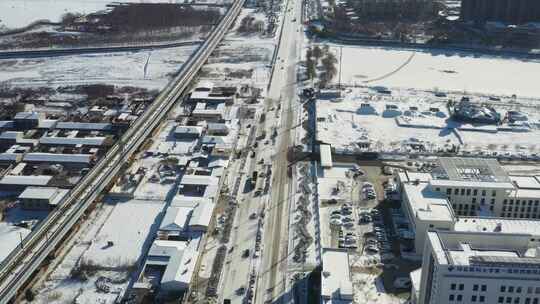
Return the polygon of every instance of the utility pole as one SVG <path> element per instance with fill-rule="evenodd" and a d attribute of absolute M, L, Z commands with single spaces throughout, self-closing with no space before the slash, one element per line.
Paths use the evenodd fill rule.
<path fill-rule="evenodd" d="M 340 60 L 339 75 L 339 88 L 341 92 L 342 85 L 341 87 L 342 73 L 342 52 L 343 46 L 340 46 L 340 57 L 339 62 Z M 341 93 L 340 94 L 341 96 Z"/>

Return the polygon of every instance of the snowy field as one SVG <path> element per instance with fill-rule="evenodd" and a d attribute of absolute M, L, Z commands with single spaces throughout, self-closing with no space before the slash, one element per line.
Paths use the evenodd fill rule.
<path fill-rule="evenodd" d="M 520 105 L 519 100 L 513 103 L 503 100 L 500 105 L 495 105 L 496 110 L 504 116 L 507 110 L 518 109 L 529 116 L 527 124 L 531 127 L 527 132 L 500 131 L 492 133 L 469 130 L 475 128 L 469 125 L 460 125 L 449 119 L 449 114 L 446 107 L 446 99 L 451 98 L 458 101 L 462 96 L 450 95 L 446 98 L 439 98 L 430 93 L 412 90 L 406 90 L 394 91 L 392 96 L 377 93 L 369 88 L 357 88 L 348 91 L 341 102 L 333 102 L 329 100 L 318 100 L 317 105 L 318 128 L 317 133 L 318 139 L 339 149 L 353 150 L 358 148 L 357 144 L 361 142 L 369 142 L 371 150 L 390 152 L 408 152 L 403 148 L 407 143 L 416 142 L 422 143 L 431 151 L 456 145 L 461 146 L 462 150 L 473 151 L 485 150 L 496 151 L 501 155 L 506 152 L 537 153 L 540 146 L 540 131 L 539 127 L 540 117 L 540 112 L 537 107 Z M 385 111 L 386 105 L 394 105 L 399 108 L 395 111 Z M 404 126 L 397 123 L 398 118 L 410 122 L 410 126 Z M 441 110 L 437 115 L 428 111 L 432 106 Z M 360 108 L 362 103 L 371 105 L 368 110 Z M 410 107 L 418 107 L 417 111 L 410 111 Z M 539 101 L 529 100 L 525 102 L 535 103 Z"/>
<path fill-rule="evenodd" d="M 46 58 L 20 59 L 8 59 L 0 60 L 0 81 L 15 86 L 46 86 L 50 87 L 94 83 L 100 83 L 124 86 L 135 86 L 152 89 L 161 89 L 168 83 L 172 75 L 180 69 L 182 65 L 195 50 L 197 45 L 149 51 L 93 54 L 66 56 Z"/>
<path fill-rule="evenodd" d="M 0 222 L 0 242 L 1 246 L 0 253 L 0 262 L 4 260 L 10 253 L 16 247 L 20 244 L 21 237 L 24 238 L 30 233 L 30 230 L 28 229 L 18 227 L 8 224 Z"/>
<path fill-rule="evenodd" d="M 429 90 L 439 89 L 445 91 L 454 91 L 500 95 L 512 95 L 534 97 L 540 96 L 540 91 L 536 80 L 540 72 L 540 60 L 506 58 L 502 58 L 490 55 L 481 55 L 462 52 L 435 50 L 412 50 L 377 47 L 361 47 L 345 46 L 342 52 L 343 71 L 342 76 L 342 82 L 348 84 L 410 88 Z M 340 51 L 338 47 L 334 46 L 330 48 L 339 60 Z M 333 81 L 338 82 L 338 77 Z"/>
<path fill-rule="evenodd" d="M 32 22 L 39 20 L 49 20 L 53 22 L 60 21 L 62 15 L 69 12 L 74 13 L 90 13 L 100 11 L 106 9 L 107 4 L 114 2 L 133 3 L 184 3 L 184 0 L 123 0 L 119 1 L 105 0 L 2 0 L 0 3 L 0 28 L 4 27 L 9 28 L 17 28 L 25 26 Z"/>
<path fill-rule="evenodd" d="M 163 210 L 164 206 L 163 202 L 157 201 L 144 201 L 131 200 L 131 201 L 118 203 L 98 234 L 92 241 L 91 245 L 85 254 L 83 259 L 91 261 L 101 266 L 110 267 L 116 267 L 128 265 L 136 262 L 149 244 L 145 244 L 148 238 L 152 238 L 154 234 L 157 231 L 160 221 L 159 213 Z M 108 246 L 109 241 L 113 242 L 113 246 Z"/>

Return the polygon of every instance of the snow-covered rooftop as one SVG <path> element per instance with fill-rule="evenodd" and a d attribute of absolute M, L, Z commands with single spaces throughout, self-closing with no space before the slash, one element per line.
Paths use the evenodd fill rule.
<path fill-rule="evenodd" d="M 45 153 L 41 153 L 37 152 L 35 153 L 27 153 L 24 157 L 24 161 L 29 162 L 39 162 L 62 163 L 75 163 L 88 164 L 92 161 L 93 156 L 89 154 L 65 154 Z"/>
<path fill-rule="evenodd" d="M 325 248 L 324 247 L 322 255 L 322 263 L 323 267 L 321 277 L 321 295 L 324 299 L 347 300 L 352 300 L 353 296 L 353 289 L 350 272 L 349 259 L 348 253 L 346 250 Z"/>
<path fill-rule="evenodd" d="M 0 181 L 0 185 L 16 185 L 39 186 L 46 186 L 52 178 L 52 176 L 37 175 L 35 176 L 23 176 L 5 175 Z"/>
<path fill-rule="evenodd" d="M 406 183 L 401 186 L 406 197 L 407 196 L 409 204 L 414 216 L 420 219 L 435 221 L 453 221 L 454 218 L 452 209 L 445 194 L 430 190 L 428 185 L 424 183 L 414 184 Z"/>
<path fill-rule="evenodd" d="M 55 129 L 68 130 L 76 130 L 97 131 L 107 131 L 111 129 L 112 128 L 112 124 L 108 123 L 92 123 L 72 122 L 58 122 L 55 127 Z"/>
<path fill-rule="evenodd" d="M 55 188 L 57 187 L 28 187 L 17 197 L 20 199 L 33 199 L 48 200 L 50 205 L 57 205 L 62 199 L 70 190 Z"/>
<path fill-rule="evenodd" d="M 106 137 L 87 137 L 83 138 L 71 137 L 47 137 L 45 136 L 40 138 L 39 142 L 40 144 L 49 145 L 75 146 L 79 145 L 84 146 L 100 146 L 104 145 L 106 141 Z"/>
<path fill-rule="evenodd" d="M 535 236 L 535 237 L 540 236 L 540 220 L 528 219 L 491 218 L 469 217 L 459 217 L 454 224 L 454 230 L 463 232 L 467 231 L 474 232 L 495 232 L 515 234 L 529 234 Z"/>

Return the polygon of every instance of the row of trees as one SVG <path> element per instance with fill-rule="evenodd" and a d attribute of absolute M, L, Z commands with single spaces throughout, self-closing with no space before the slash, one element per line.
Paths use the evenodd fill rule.
<path fill-rule="evenodd" d="M 316 46 L 312 48 L 308 48 L 306 52 L 306 70 L 307 78 L 313 80 L 317 77 L 317 68 L 320 62 L 319 84 L 319 87 L 323 88 L 326 87 L 337 74 L 337 70 L 336 65 L 338 61 L 337 60 L 336 56 L 332 53 L 327 45 L 322 48 Z"/>
<path fill-rule="evenodd" d="M 264 28 L 265 26 L 263 21 L 259 20 L 257 20 L 253 17 L 248 15 L 244 17 L 241 21 L 237 31 L 240 33 L 245 34 L 262 33 L 264 32 Z"/>

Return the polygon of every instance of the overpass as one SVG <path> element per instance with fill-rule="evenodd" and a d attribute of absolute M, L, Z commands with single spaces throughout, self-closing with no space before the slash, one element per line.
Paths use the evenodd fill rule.
<path fill-rule="evenodd" d="M 23 241 L 21 245 L 12 251 L 0 265 L 0 304 L 10 303 L 19 291 L 40 267 L 45 259 L 60 246 L 70 231 L 82 217 L 84 213 L 101 192 L 111 183 L 124 164 L 141 146 L 145 140 L 166 116 L 171 108 L 181 97 L 200 69 L 220 42 L 238 15 L 245 0 L 235 0 L 225 15 L 204 42 L 182 67 L 178 75 L 161 93 L 145 112 L 141 115 L 95 167 L 70 191 L 66 197 L 50 215 L 38 224 L 34 229 Z"/>

